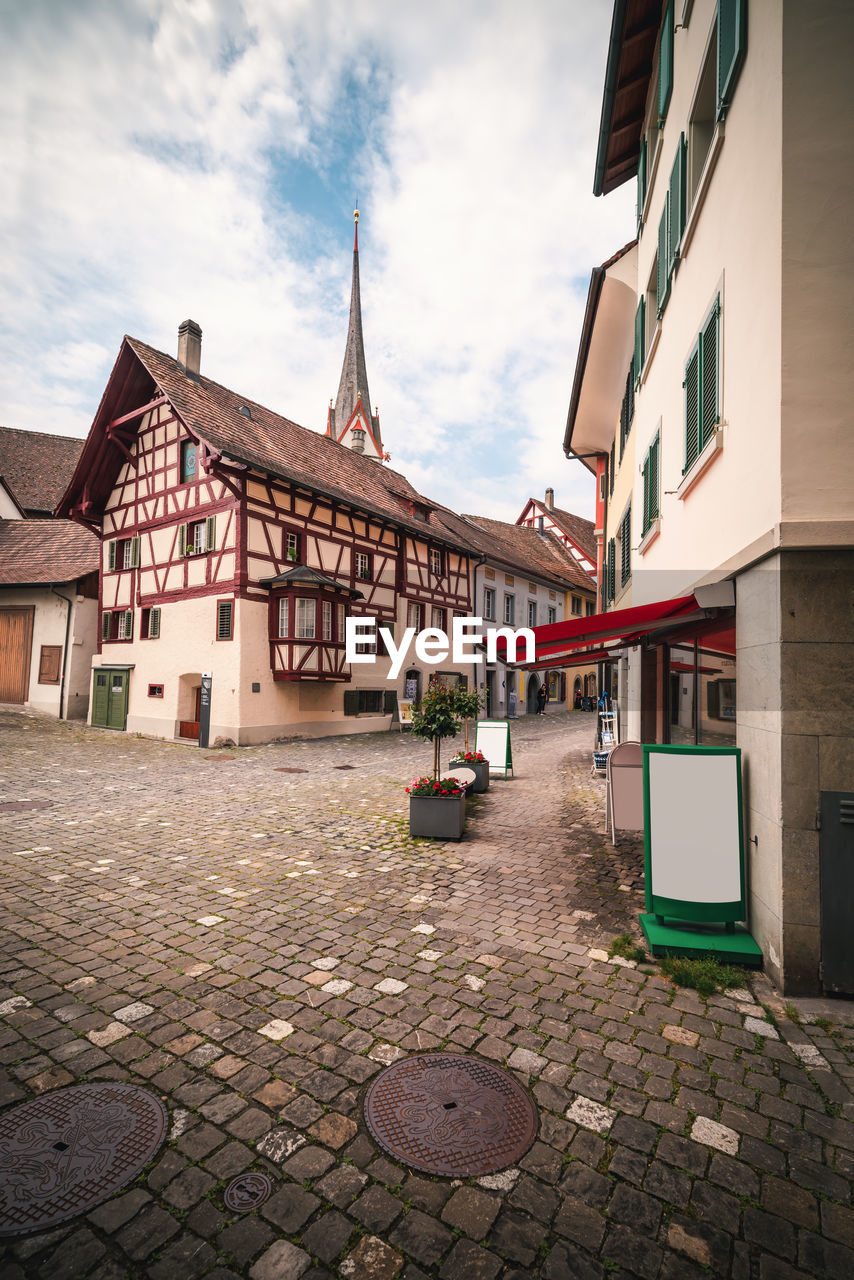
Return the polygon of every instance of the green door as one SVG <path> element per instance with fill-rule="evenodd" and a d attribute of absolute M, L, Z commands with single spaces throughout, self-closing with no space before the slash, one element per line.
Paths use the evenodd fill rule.
<path fill-rule="evenodd" d="M 124 670 L 101 669 L 94 672 L 92 725 L 120 730 L 124 730 L 126 725 L 128 698 L 128 671 Z"/>

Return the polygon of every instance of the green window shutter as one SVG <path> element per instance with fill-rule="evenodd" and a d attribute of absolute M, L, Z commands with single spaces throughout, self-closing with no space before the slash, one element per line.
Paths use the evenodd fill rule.
<path fill-rule="evenodd" d="M 607 563 L 607 580 L 606 585 L 608 602 L 613 601 L 616 593 L 615 589 L 616 583 L 616 552 L 615 539 L 611 538 L 608 542 Z"/>
<path fill-rule="evenodd" d="M 397 708 L 397 699 L 396 690 L 392 689 L 384 691 L 384 696 L 383 713 L 394 715 Z"/>
<path fill-rule="evenodd" d="M 635 322 L 634 349 L 633 357 L 634 363 L 634 370 L 636 379 L 640 377 L 643 368 L 645 353 L 645 298 L 641 297 L 636 311 Z"/>
<path fill-rule="evenodd" d="M 685 189 L 686 155 L 687 150 L 684 132 L 680 138 L 674 163 L 670 176 L 667 200 L 668 209 L 667 264 L 668 285 L 677 263 L 678 253 L 685 224 Z M 659 240 L 659 252 L 661 247 Z"/>
<path fill-rule="evenodd" d="M 669 218 L 669 194 L 665 199 L 658 231 L 658 247 L 656 277 L 656 304 L 658 315 L 661 315 L 666 304 L 669 287 L 670 276 L 668 268 Z"/>
<path fill-rule="evenodd" d="M 660 436 L 656 435 L 649 452 L 648 459 L 648 475 L 649 495 L 647 511 L 649 528 L 660 515 L 659 500 L 659 462 Z"/>
<path fill-rule="evenodd" d="M 726 107 L 731 101 L 747 46 L 747 0 L 718 0 L 717 31 L 717 119 L 722 119 L 726 114 Z"/>
<path fill-rule="evenodd" d="M 719 300 L 717 300 L 700 335 L 700 385 L 701 389 L 699 446 L 701 450 L 713 435 L 719 419 L 718 389 L 719 385 Z"/>
<path fill-rule="evenodd" d="M 182 523 L 179 527 L 179 556 L 184 557 L 187 553 L 187 540 L 188 526 Z"/>
<path fill-rule="evenodd" d="M 660 128 L 665 121 L 673 84 L 674 9 L 672 0 L 668 0 L 662 23 L 659 56 L 658 100 L 658 122 Z"/>
<path fill-rule="evenodd" d="M 207 551 L 213 550 L 215 546 L 216 522 L 215 516 L 206 517 L 206 541 L 205 546 Z"/>
<path fill-rule="evenodd" d="M 344 690 L 344 716 L 350 716 L 357 715 L 359 708 L 359 690 Z"/>
<path fill-rule="evenodd" d="M 131 567 L 135 568 L 139 567 L 140 561 L 140 537 L 137 535 L 132 538 L 131 543 Z"/>
<path fill-rule="evenodd" d="M 634 361 L 632 358 L 627 379 L 627 384 L 628 414 L 627 418 L 629 432 L 633 421 L 635 406 L 635 374 Z"/>
<path fill-rule="evenodd" d="M 615 454 L 616 437 L 612 444 L 610 452 L 609 469 L 609 494 L 613 495 L 614 484 L 615 462 L 616 461 Z"/>
<path fill-rule="evenodd" d="M 134 611 L 131 609 L 125 611 L 124 619 L 124 638 L 129 639 L 133 639 Z"/>
<path fill-rule="evenodd" d="M 102 615 L 101 636 L 102 640 L 108 640 L 110 635 L 111 617 L 110 612 L 104 612 Z"/>
<path fill-rule="evenodd" d="M 638 162 L 637 212 L 637 226 L 639 231 L 642 223 L 647 186 L 647 140 L 645 134 L 641 141 Z"/>
<path fill-rule="evenodd" d="M 631 503 L 626 511 L 621 524 L 621 587 L 627 583 L 631 575 Z"/>
<path fill-rule="evenodd" d="M 149 638 L 159 638 L 160 634 L 160 615 L 161 611 L 159 607 L 154 607 L 150 609 L 149 618 Z"/>
<path fill-rule="evenodd" d="M 115 570 L 116 566 L 117 552 L 117 544 L 116 540 L 111 540 L 108 544 L 108 570 Z"/>
<path fill-rule="evenodd" d="M 685 465 L 683 474 L 691 467 L 699 453 L 700 408 L 699 391 L 699 378 L 700 356 L 698 339 L 686 365 L 684 386 L 685 390 Z"/>

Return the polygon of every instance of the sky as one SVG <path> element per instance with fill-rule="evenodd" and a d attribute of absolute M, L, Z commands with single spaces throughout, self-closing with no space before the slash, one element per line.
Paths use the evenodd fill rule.
<path fill-rule="evenodd" d="M 611 11 L 611 0 L 358 0 L 0 0 L 0 111 L 4 124 L 0 219 L 0 424 L 83 437 L 88 431 L 125 332 L 175 355 L 179 322 L 192 317 L 203 328 L 202 373 L 313 430 L 323 430 L 343 361 L 352 266 L 353 212 L 358 200 L 361 291 L 368 378 L 392 465 L 428 496 L 456 509 L 515 521 L 528 498 L 554 487 L 556 504 L 592 518 L 594 484 L 580 463 L 564 458 L 562 443 L 590 271 L 633 237 L 634 184 L 595 200 L 592 185 Z"/>

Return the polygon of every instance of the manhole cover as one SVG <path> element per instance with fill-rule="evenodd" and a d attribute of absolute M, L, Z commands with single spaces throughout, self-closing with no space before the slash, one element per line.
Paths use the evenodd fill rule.
<path fill-rule="evenodd" d="M 339 770 L 352 770 L 357 767 L 349 764 L 344 764 L 339 766 L 333 766 L 334 769 Z"/>
<path fill-rule="evenodd" d="M 528 1094 L 509 1073 L 473 1057 L 438 1053 L 415 1056 L 400 1060 L 381 1072 L 370 1086 L 365 1101 L 365 1117 L 371 1135 L 393 1158 L 427 1173 L 458 1177 L 476 1177 L 500 1170 L 516 1162 L 531 1147 L 539 1127 L 536 1109 Z"/>
<path fill-rule="evenodd" d="M 128 1084 L 100 1083 L 61 1089 L 14 1107 L 0 1116 L 0 1235 L 11 1235 L 46 1229 L 86 1212 L 105 1201 L 134 1178 L 160 1147 L 166 1131 L 167 1112 L 158 1098 L 144 1089 Z"/>
<path fill-rule="evenodd" d="M 272 1186 L 270 1179 L 262 1173 L 249 1172 L 234 1178 L 227 1186 L 224 1195 L 224 1202 L 227 1208 L 233 1212 L 244 1213 L 248 1212 L 264 1203 L 271 1194 Z"/>
<path fill-rule="evenodd" d="M 278 767 L 275 771 L 292 774 L 300 774 L 310 772 L 306 769 L 293 767 Z"/>
<path fill-rule="evenodd" d="M 44 810 L 50 807 L 51 802 L 41 801 L 15 801 L 0 803 L 0 812 L 21 812 L 31 810 Z"/>

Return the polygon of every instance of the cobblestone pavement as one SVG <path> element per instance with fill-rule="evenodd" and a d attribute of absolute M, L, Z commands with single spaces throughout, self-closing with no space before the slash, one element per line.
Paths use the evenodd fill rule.
<path fill-rule="evenodd" d="M 212 753 L 0 711 L 0 931 L 0 1105 L 4 1107 L 77 1081 L 118 1080 L 140 1083 L 163 1098 L 170 1112 L 169 1140 L 135 1184 L 87 1215 L 45 1233 L 3 1241 L 2 1280 L 98 1278 L 312 1280 L 334 1275 L 362 1280 L 641 1277 L 645 1280 L 722 1276 L 751 1280 L 854 1276 L 852 1033 L 845 1025 L 800 1022 L 760 976 L 707 1001 L 664 980 L 651 965 L 636 969 L 606 958 L 607 942 L 635 925 L 642 898 L 642 859 L 636 838 L 614 850 L 603 832 L 602 781 L 589 776 L 592 716 L 572 712 L 513 724 L 516 776 L 471 803 L 465 840 L 448 845 L 409 839 L 403 784 L 429 766 L 431 747 L 395 733 Z M 404 1053 L 443 1047 L 505 1064 L 532 1093 L 541 1113 L 538 1140 L 515 1168 L 465 1184 L 416 1174 L 388 1159 L 367 1135 L 360 1106 L 368 1080 Z M 224 1209 L 223 1188 L 235 1174 L 252 1168 L 272 1176 L 275 1192 L 261 1209 L 242 1216 Z"/>

